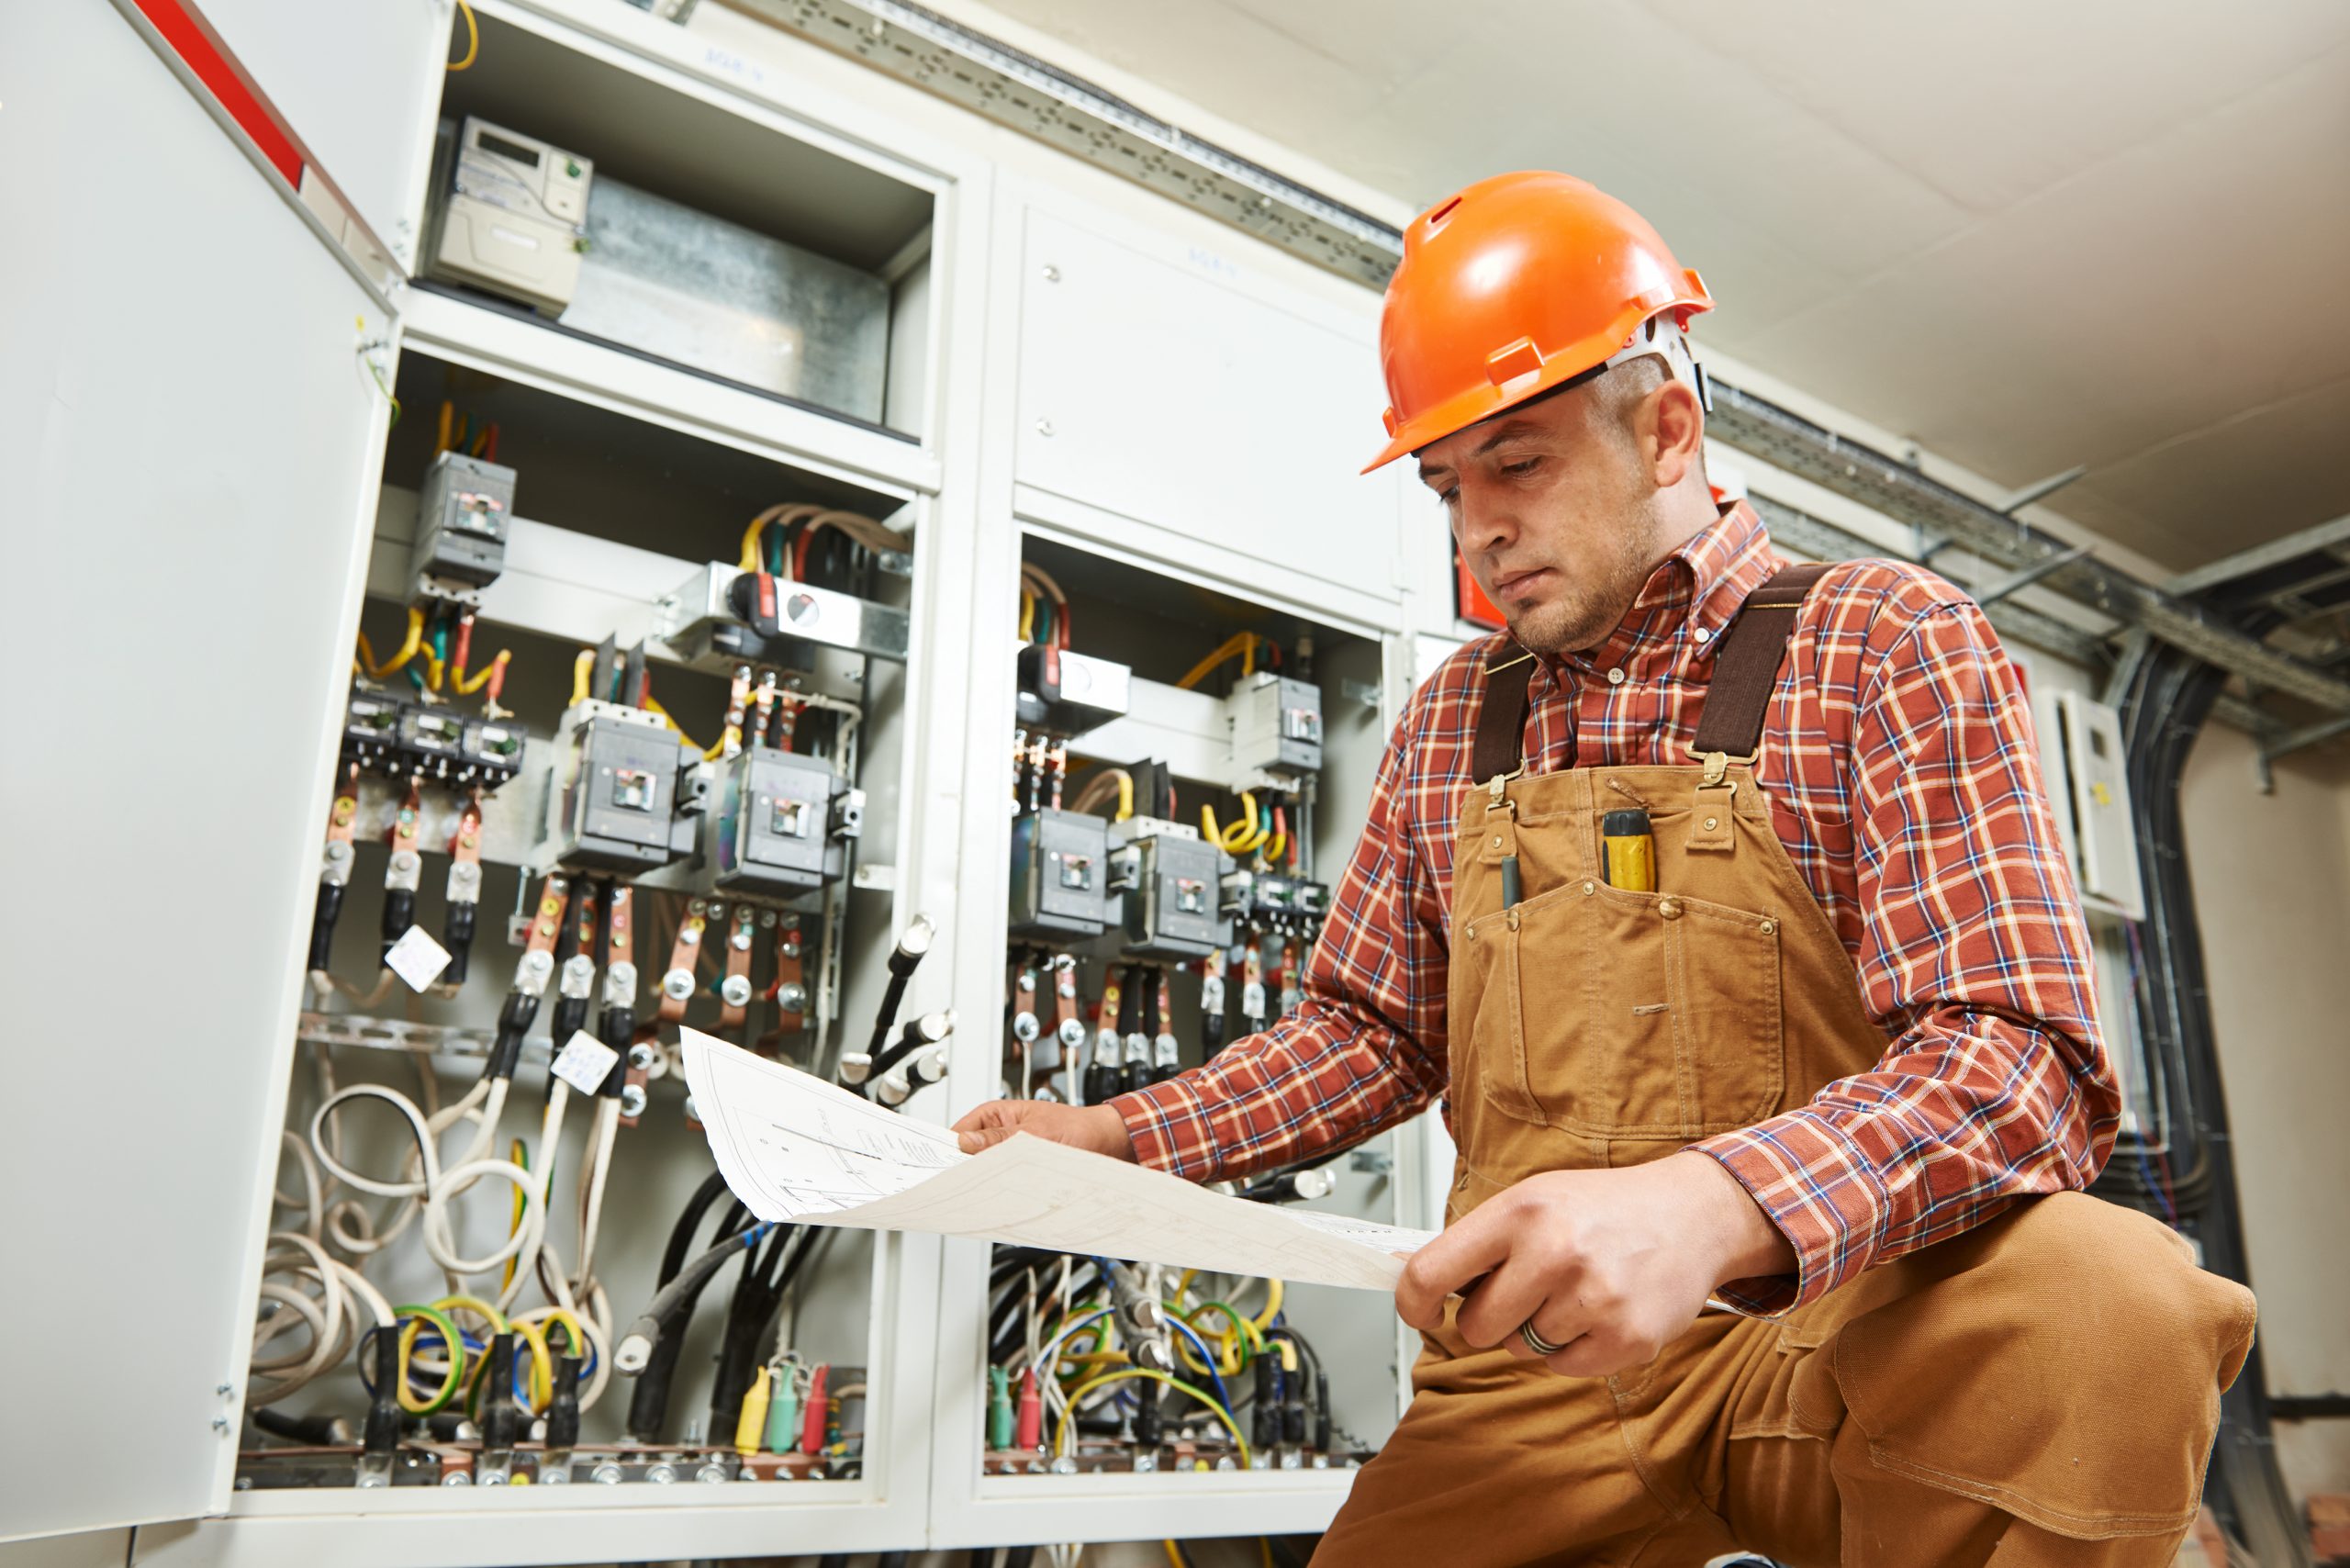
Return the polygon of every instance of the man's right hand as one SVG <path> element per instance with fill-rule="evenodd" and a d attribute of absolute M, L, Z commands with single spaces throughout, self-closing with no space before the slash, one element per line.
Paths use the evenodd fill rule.
<path fill-rule="evenodd" d="M 975 1154 L 1021 1132 L 1132 1162 L 1136 1159 L 1123 1117 L 1110 1105 L 1075 1106 L 1051 1102 L 1026 1100 L 996 1100 L 974 1109 L 954 1125 L 962 1151 Z"/>

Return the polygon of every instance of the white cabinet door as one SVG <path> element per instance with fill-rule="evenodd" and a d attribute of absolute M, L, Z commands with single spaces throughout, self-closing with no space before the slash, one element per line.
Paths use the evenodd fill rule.
<path fill-rule="evenodd" d="M 1191 252 L 1188 263 L 1141 251 L 1034 208 L 1028 214 L 1021 297 L 1016 476 L 1022 483 L 1390 602 L 1397 599 L 1398 479 L 1393 469 L 1366 478 L 1357 472 L 1381 444 L 1383 399 L 1370 319 L 1338 327 L 1328 313 L 1236 278 L 1234 264 L 1204 251 Z"/>
<path fill-rule="evenodd" d="M 0 994 L 6 995 L 6 1133 L 0 1145 L 0 1342 L 9 1346 L 12 1417 L 0 1424 L 0 1539 L 217 1512 L 229 1498 L 254 1295 L 362 561 L 363 510 L 379 464 L 386 405 L 356 352 L 363 331 L 388 331 L 381 307 L 151 46 L 129 7 L 62 0 L 0 7 L 0 660 L 6 693 L 0 770 Z"/>
<path fill-rule="evenodd" d="M 430 164 L 432 128 L 454 8 L 453 0 L 195 0 L 211 28 L 383 244 L 390 248 L 404 272 L 416 271 L 417 221 Z M 459 21 L 455 48 L 462 59 L 465 28 Z"/>

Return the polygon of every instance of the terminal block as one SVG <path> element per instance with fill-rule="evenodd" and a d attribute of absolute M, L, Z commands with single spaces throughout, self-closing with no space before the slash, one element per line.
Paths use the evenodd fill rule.
<path fill-rule="evenodd" d="M 1220 882 L 1220 912 L 1237 925 L 1287 935 L 1310 935 L 1315 934 L 1329 910 L 1329 890 L 1327 884 L 1270 873 L 1237 869 L 1226 874 Z"/>
<path fill-rule="evenodd" d="M 1206 957 L 1230 946 L 1232 924 L 1221 912 L 1221 890 L 1224 877 L 1234 868 L 1231 857 L 1182 824 L 1154 818 L 1137 817 L 1110 824 L 1110 890 L 1116 894 L 1123 954 L 1134 958 L 1181 959 Z"/>
<path fill-rule="evenodd" d="M 1320 689 L 1306 682 L 1268 672 L 1259 672 L 1243 680 L 1225 701 L 1230 735 L 1233 773 L 1227 782 L 1234 790 L 1259 787 L 1293 788 L 1299 777 L 1318 772 L 1322 765 L 1323 720 Z"/>
<path fill-rule="evenodd" d="M 1112 918 L 1107 884 L 1109 848 L 1106 822 L 1098 816 L 1047 809 L 1025 812 L 1013 819 L 1009 931 L 1014 938 L 1098 937 L 1107 929 Z"/>
<path fill-rule="evenodd" d="M 416 778 L 453 786 L 477 786 L 492 791 L 512 779 L 521 767 L 526 736 L 519 726 L 461 714 L 442 707 L 407 701 L 382 691 L 354 690 L 347 705 L 341 759 L 345 766 L 356 766 L 364 772 L 397 779 Z"/>
<path fill-rule="evenodd" d="M 512 513 L 517 471 L 454 452 L 443 452 L 431 462 L 421 490 L 409 567 L 421 596 L 477 602 L 479 590 L 501 576 Z"/>

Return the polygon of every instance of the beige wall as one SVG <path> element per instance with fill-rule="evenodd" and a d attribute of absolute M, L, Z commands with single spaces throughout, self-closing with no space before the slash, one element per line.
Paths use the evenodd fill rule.
<path fill-rule="evenodd" d="M 2257 793 L 2253 742 L 2236 730 L 2211 723 L 2190 757 L 2181 790 L 2186 844 L 2206 954 L 2212 1010 L 2229 1105 L 2269 1390 L 2298 1395 L 2350 1391 L 2350 764 L 2341 745 L 2277 765 L 2273 795 Z M 2279 1425 L 2277 1449 L 2295 1493 L 2350 1491 L 2350 1421 Z"/>

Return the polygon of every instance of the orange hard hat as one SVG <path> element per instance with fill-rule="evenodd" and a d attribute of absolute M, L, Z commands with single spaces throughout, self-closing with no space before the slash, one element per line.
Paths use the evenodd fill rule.
<path fill-rule="evenodd" d="M 1559 173 L 1519 172 L 1480 180 L 1417 217 L 1404 233 L 1402 259 L 1386 290 L 1381 330 L 1381 358 L 1390 402 L 1384 420 L 1391 439 L 1364 473 L 1608 364 L 1647 323 L 1670 311 L 1675 331 L 1713 304 L 1697 273 L 1681 267 L 1654 230 L 1630 207 L 1580 179 Z"/>

